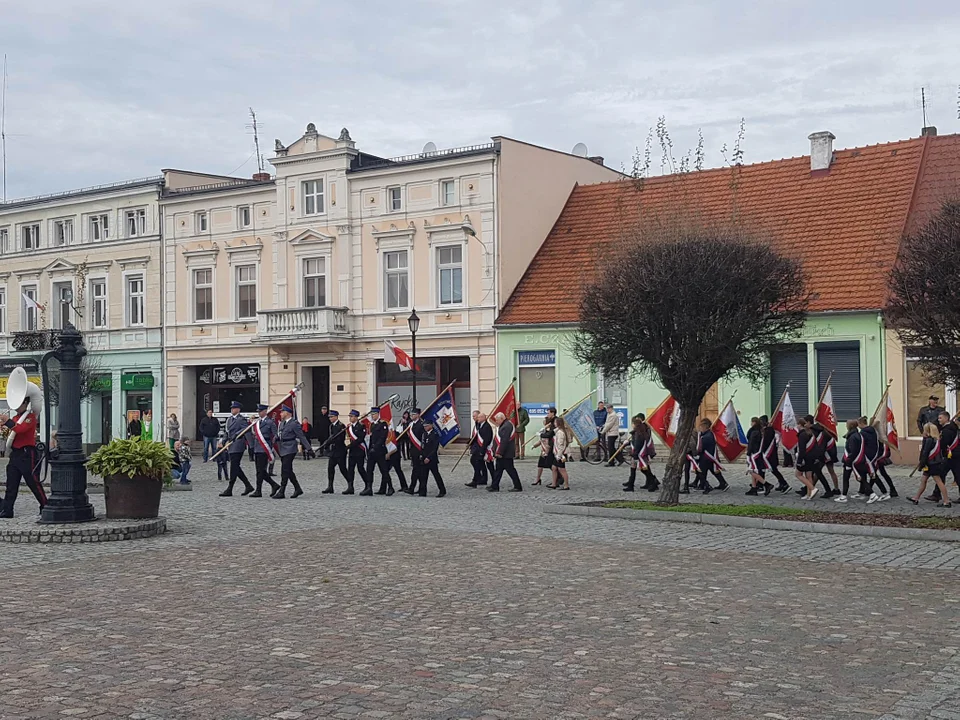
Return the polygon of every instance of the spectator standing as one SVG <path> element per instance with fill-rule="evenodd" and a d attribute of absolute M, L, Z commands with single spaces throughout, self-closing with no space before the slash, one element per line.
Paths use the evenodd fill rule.
<path fill-rule="evenodd" d="M 137 416 L 132 417 L 127 426 L 127 435 L 128 439 L 139 438 L 142 432 L 142 423 Z"/>
<path fill-rule="evenodd" d="M 605 460 L 608 458 L 607 449 L 607 442 L 603 432 L 603 428 L 607 419 L 607 411 L 604 402 L 600 401 L 594 414 L 594 418 L 597 434 L 597 461 Z"/>
<path fill-rule="evenodd" d="M 176 415 L 171 412 L 166 424 L 166 432 L 170 448 L 173 449 L 176 441 L 180 439 L 181 435 L 180 430 L 180 425 Z"/>
<path fill-rule="evenodd" d="M 220 421 L 214 417 L 212 410 L 208 410 L 205 417 L 201 419 L 199 426 L 199 432 L 203 441 L 203 461 L 207 462 L 210 456 L 215 453 L 216 449 L 217 439 L 221 431 Z"/>
<path fill-rule="evenodd" d="M 946 412 L 944 408 L 939 405 L 939 397 L 935 395 L 931 395 L 928 399 L 928 405 L 924 407 L 919 411 L 917 419 L 917 426 L 922 436 L 923 435 L 926 424 L 933 424 L 939 426 L 939 418 L 940 414 Z"/>
<path fill-rule="evenodd" d="M 614 409 L 613 405 L 608 404 L 606 418 L 602 430 L 607 449 L 607 457 L 612 458 L 616 454 L 620 431 L 619 426 L 619 418 Z M 622 454 L 616 459 L 621 464 L 624 462 Z M 608 462 L 609 467 L 614 465 L 614 462 L 611 458 Z"/>
<path fill-rule="evenodd" d="M 177 440 L 174 445 L 174 450 L 179 461 L 180 469 L 180 485 L 189 485 L 190 483 L 188 476 L 191 465 L 192 456 L 188 440 Z"/>
<path fill-rule="evenodd" d="M 302 447 L 302 455 L 304 460 L 307 460 L 315 456 L 312 447 L 313 432 L 314 428 L 307 417 L 304 417 L 301 423 L 301 427 L 304 437 L 307 441 L 307 445 Z"/>
<path fill-rule="evenodd" d="M 517 457 L 521 458 L 525 457 L 525 432 L 530 421 L 530 417 L 528 411 L 522 405 L 517 408 L 517 423 L 516 428 L 518 447 L 518 452 Z"/>

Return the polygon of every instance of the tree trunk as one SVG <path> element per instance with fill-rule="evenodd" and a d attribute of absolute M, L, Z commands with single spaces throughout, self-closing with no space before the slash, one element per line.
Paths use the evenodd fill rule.
<path fill-rule="evenodd" d="M 695 430 L 698 416 L 695 410 L 682 409 L 677 433 L 674 438 L 674 444 L 669 455 L 659 497 L 657 503 L 661 505 L 678 505 L 680 484 L 690 439 Z"/>

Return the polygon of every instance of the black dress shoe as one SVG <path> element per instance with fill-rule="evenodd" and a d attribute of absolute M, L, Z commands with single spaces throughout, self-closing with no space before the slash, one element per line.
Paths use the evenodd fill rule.
<path fill-rule="evenodd" d="M 0 513 L 0 519 L 13 519 L 14 515 L 12 511 L 8 510 L 2 510 Z"/>
<path fill-rule="evenodd" d="M 758 496 L 758 490 L 756 487 L 752 487 L 744 494 L 747 496 Z"/>
<path fill-rule="evenodd" d="M 376 493 L 376 495 L 386 495 L 387 493 L 386 489 L 379 489 Z"/>
<path fill-rule="evenodd" d="M 247 487 L 241 494 L 241 496 L 247 496 L 254 492 L 254 491 L 253 487 Z"/>
<path fill-rule="evenodd" d="M 297 490 L 291 495 L 291 499 L 294 499 L 299 497 L 303 495 L 304 494 L 302 490 Z"/>
<path fill-rule="evenodd" d="M 704 495 L 708 494 L 713 490 L 712 486 L 708 485 L 704 487 L 703 492 Z"/>
<path fill-rule="evenodd" d="M 653 492 L 658 492 L 659 490 L 659 483 L 658 485 L 654 485 L 647 488 L 647 491 L 652 493 Z"/>
<path fill-rule="evenodd" d="M 349 489 L 342 491 L 341 495 L 352 495 L 354 494 L 354 490 L 352 489 Z"/>
<path fill-rule="evenodd" d="M 219 494 L 220 497 L 232 497 L 233 493 L 231 491 L 227 490 Z"/>
<path fill-rule="evenodd" d="M 468 487 L 473 488 L 477 488 L 478 486 L 478 484 L 474 482 L 468 482 L 470 483 L 465 483 L 465 486 Z"/>
<path fill-rule="evenodd" d="M 634 487 L 628 486 L 626 486 L 622 488 L 624 492 L 634 492 Z"/>
<path fill-rule="evenodd" d="M 281 493 L 277 493 L 271 494 L 270 498 L 275 499 L 286 499 L 285 493 Z"/>
<path fill-rule="evenodd" d="M 335 490 L 331 489 L 324 489 L 321 494 L 333 494 Z"/>
<path fill-rule="evenodd" d="M 689 487 L 683 487 L 685 488 L 681 488 L 678 492 L 678 494 L 689 494 L 690 492 Z"/>
<path fill-rule="evenodd" d="M 395 490 L 391 487 L 389 487 L 386 492 L 385 495 L 389 497 L 395 494 Z"/>
<path fill-rule="evenodd" d="M 490 486 L 486 488 L 488 492 L 499 492 L 499 488 L 498 487 Z"/>
<path fill-rule="evenodd" d="M 372 496 L 373 494 L 372 490 L 367 489 L 369 490 L 364 490 L 359 493 L 359 496 Z"/>
<path fill-rule="evenodd" d="M 765 483 L 764 486 L 764 494 L 765 496 L 769 496 L 774 487 L 771 483 Z"/>
<path fill-rule="evenodd" d="M 257 491 L 249 494 L 250 497 L 257 498 L 261 498 L 262 496 L 262 492 Z"/>
<path fill-rule="evenodd" d="M 446 493 L 444 492 L 439 492 L 436 497 L 439 498 L 445 497 Z"/>
<path fill-rule="evenodd" d="M 508 488 L 508 492 L 522 492 L 522 488 L 510 487 L 512 488 Z"/>
<path fill-rule="evenodd" d="M 413 494 L 414 496 L 414 491 L 412 488 L 408 487 L 409 488 L 404 488 L 402 491 L 407 494 L 412 496 Z"/>

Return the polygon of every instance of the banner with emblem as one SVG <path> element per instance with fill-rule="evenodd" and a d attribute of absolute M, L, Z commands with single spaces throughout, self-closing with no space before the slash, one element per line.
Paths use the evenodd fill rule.
<path fill-rule="evenodd" d="M 440 439 L 441 446 L 445 447 L 460 435 L 460 428 L 457 416 L 455 399 L 453 391 L 453 383 L 450 383 L 424 411 L 421 416 L 423 420 L 433 422 Z"/>

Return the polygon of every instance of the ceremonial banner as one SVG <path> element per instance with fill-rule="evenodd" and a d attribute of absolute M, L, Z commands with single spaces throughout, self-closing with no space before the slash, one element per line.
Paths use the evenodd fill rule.
<path fill-rule="evenodd" d="M 792 453 L 794 452 L 798 441 L 797 422 L 788 391 L 785 390 L 780 403 L 771 423 L 772 426 L 777 433 L 782 447 Z"/>
<path fill-rule="evenodd" d="M 661 439 L 668 447 L 672 448 L 674 443 L 675 430 L 678 426 L 680 412 L 679 411 L 679 406 L 670 394 L 654 411 L 649 417 L 647 421 L 650 427 Z"/>
<path fill-rule="evenodd" d="M 460 430 L 456 412 L 455 400 L 451 384 L 423 411 L 421 418 L 432 421 L 439 436 L 441 446 L 445 447 L 459 436 Z"/>
<path fill-rule="evenodd" d="M 815 417 L 815 421 L 827 430 L 834 438 L 838 437 L 836 417 L 832 398 L 831 379 L 828 378 L 816 410 Z"/>
<path fill-rule="evenodd" d="M 516 425 L 518 421 L 517 412 L 517 407 L 515 386 L 512 382 L 510 386 L 491 413 L 487 416 L 492 419 L 498 413 L 502 412 L 506 418 Z"/>
<path fill-rule="evenodd" d="M 384 340 L 385 345 L 384 352 L 384 362 L 397 364 L 401 372 L 409 371 L 414 368 L 413 358 L 404 351 L 391 340 Z M 419 371 L 419 367 L 415 368 Z"/>
<path fill-rule="evenodd" d="M 563 416 L 565 421 L 572 431 L 581 447 L 587 447 L 597 441 L 597 432 L 593 416 L 592 396 L 588 396 L 579 403 L 567 411 Z"/>
<path fill-rule="evenodd" d="M 725 406 L 712 428 L 718 446 L 728 460 L 734 462 L 744 451 L 748 443 L 731 399 Z"/>

